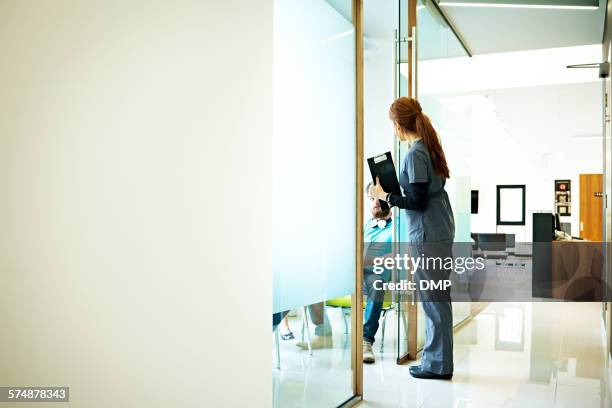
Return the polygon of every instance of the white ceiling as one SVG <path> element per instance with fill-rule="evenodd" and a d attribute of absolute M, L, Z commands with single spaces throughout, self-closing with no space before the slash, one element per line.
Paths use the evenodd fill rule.
<path fill-rule="evenodd" d="M 606 0 L 599 0 L 600 7 L 596 10 L 496 8 L 474 7 L 462 7 L 440 6 L 463 37 L 465 41 L 474 54 L 483 54 L 525 50 L 551 48 L 593 44 L 602 42 Z M 532 4 L 542 4 L 537 0 L 528 0 Z M 495 4 L 495 0 L 490 1 Z"/>
<path fill-rule="evenodd" d="M 597 44 L 539 50 L 520 51 L 483 55 L 476 55 L 472 58 L 466 57 L 428 60 L 419 62 L 419 95 L 471 92 L 494 89 L 499 89 L 588 82 L 600 82 L 597 69 L 567 69 L 566 65 L 583 63 L 596 61 L 600 57 L 601 46 Z M 407 67 L 405 63 L 400 68 L 402 75 L 407 76 Z"/>

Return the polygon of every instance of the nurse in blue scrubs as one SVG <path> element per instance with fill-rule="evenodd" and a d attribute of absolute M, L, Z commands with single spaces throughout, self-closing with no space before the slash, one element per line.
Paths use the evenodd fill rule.
<path fill-rule="evenodd" d="M 444 188 L 449 175 L 449 171 L 445 155 L 436 132 L 427 116 L 423 114 L 419 101 L 406 97 L 402 97 L 393 102 L 389 111 L 389 116 L 394 125 L 397 136 L 411 146 L 403 159 L 399 180 L 403 194 L 386 193 L 377 182 L 371 189 L 370 194 L 376 198 L 387 201 L 390 207 L 396 206 L 404 210 L 407 223 L 407 237 L 403 237 L 409 244 L 411 255 L 432 259 L 452 257 L 452 246 L 455 230 L 453 213 L 447 193 Z M 410 367 L 410 372 L 413 377 L 427 379 L 451 379 L 453 374 L 453 328 L 450 290 L 419 290 L 418 294 L 426 317 L 426 336 L 420 365 Z M 433 266 L 426 268 L 420 267 L 414 272 L 418 287 L 421 280 L 439 281 L 449 279 L 451 271 L 446 269 L 438 262 L 433 262 Z"/>

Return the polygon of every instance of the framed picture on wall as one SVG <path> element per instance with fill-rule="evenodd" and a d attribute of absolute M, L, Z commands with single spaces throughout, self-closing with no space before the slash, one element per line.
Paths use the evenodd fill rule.
<path fill-rule="evenodd" d="M 525 225 L 525 200 L 526 185 L 497 185 L 497 192 L 496 221 L 497 225 Z"/>
<path fill-rule="evenodd" d="M 560 216 L 571 216 L 571 180 L 555 180 L 555 201 L 554 205 L 555 211 Z"/>

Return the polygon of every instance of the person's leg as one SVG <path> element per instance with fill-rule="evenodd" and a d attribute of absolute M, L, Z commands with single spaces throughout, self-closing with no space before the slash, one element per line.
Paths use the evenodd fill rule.
<path fill-rule="evenodd" d="M 449 374 L 453 373 L 453 344 L 452 321 L 452 307 L 450 302 L 423 302 L 422 305 L 425 315 L 426 325 L 426 334 L 425 343 L 423 349 L 421 364 L 421 369 L 437 374 Z"/>
<path fill-rule="evenodd" d="M 322 302 L 308 306 L 308 312 L 312 321 L 315 326 L 315 335 L 311 342 L 312 349 L 326 348 L 333 346 L 332 337 L 332 331 L 330 323 L 326 313 L 325 312 L 324 303 Z M 308 344 L 305 342 L 299 342 L 295 345 L 302 349 L 308 349 Z"/>
<path fill-rule="evenodd" d="M 384 291 L 374 289 L 374 282 L 378 280 L 383 280 L 380 275 L 378 275 L 371 273 L 365 273 L 364 278 L 364 291 L 367 296 L 367 302 L 364 314 L 363 339 L 371 344 L 374 344 L 376 334 L 379 327 L 379 322 L 382 310 L 384 295 Z"/>
<path fill-rule="evenodd" d="M 379 319 L 381 314 L 382 308 L 382 302 L 376 302 L 372 300 L 367 300 L 366 307 L 364 313 L 363 339 L 369 343 L 373 344 L 375 340 L 375 336 L 379 327 Z"/>
<path fill-rule="evenodd" d="M 289 326 L 288 315 L 285 315 L 281 322 L 280 323 L 279 328 L 279 332 L 283 340 L 291 340 L 295 338 Z"/>
<path fill-rule="evenodd" d="M 277 329 L 276 328 L 283 319 L 285 318 L 289 311 L 288 310 L 286 311 L 275 313 L 273 313 L 273 330 Z"/>
<path fill-rule="evenodd" d="M 290 330 L 287 314 L 283 319 L 280 324 L 281 326 L 281 330 L 285 332 L 291 331 Z"/>
<path fill-rule="evenodd" d="M 330 323 L 326 313 L 325 314 L 324 302 L 321 302 L 308 306 L 308 310 L 312 321 L 315 326 L 315 335 L 327 337 L 332 335 L 332 332 Z"/>
<path fill-rule="evenodd" d="M 384 290 L 376 290 L 374 287 L 374 283 L 379 280 L 384 281 L 384 279 L 379 275 L 371 273 L 365 273 L 363 290 L 367 297 L 367 302 L 364 314 L 363 339 L 363 363 L 375 363 L 375 356 L 372 349 L 376 333 L 379 327 L 379 322 L 384 299 Z"/>
<path fill-rule="evenodd" d="M 453 374 L 453 330 L 452 307 L 450 295 L 450 290 L 433 290 L 419 291 L 419 296 L 425 316 L 426 326 L 426 337 L 422 355 L 421 368 L 426 371 L 437 374 Z M 416 280 L 432 280 L 436 282 L 450 278 L 450 271 L 437 267 L 425 270 L 419 269 L 416 273 Z M 452 257 L 451 244 L 427 244 L 424 251 L 426 258 L 434 259 Z M 421 285 L 417 281 L 418 287 Z"/>

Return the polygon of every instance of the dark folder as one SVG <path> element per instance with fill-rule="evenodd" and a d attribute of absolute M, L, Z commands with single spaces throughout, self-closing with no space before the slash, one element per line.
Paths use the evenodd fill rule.
<path fill-rule="evenodd" d="M 394 163 L 390 152 L 386 152 L 386 153 L 372 157 L 367 159 L 373 182 L 376 182 L 376 177 L 379 177 L 380 183 L 386 193 L 390 193 L 401 194 L 400 186 L 396 174 Z M 379 200 L 382 209 L 385 210 L 389 208 L 387 203 L 383 200 Z"/>

